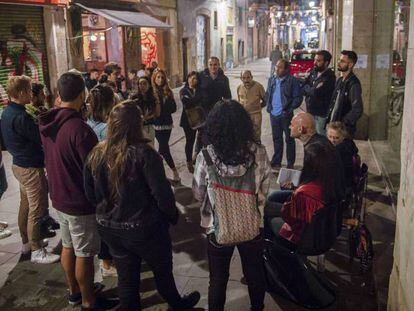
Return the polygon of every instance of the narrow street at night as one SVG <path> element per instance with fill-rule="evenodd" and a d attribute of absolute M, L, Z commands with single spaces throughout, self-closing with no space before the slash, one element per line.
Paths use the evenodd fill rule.
<path fill-rule="evenodd" d="M 413 0 L 0 0 L 0 311 L 141 311 L 205 311 L 300 311 L 316 309 L 334 311 L 414 311 L 414 216 L 414 9 Z"/>

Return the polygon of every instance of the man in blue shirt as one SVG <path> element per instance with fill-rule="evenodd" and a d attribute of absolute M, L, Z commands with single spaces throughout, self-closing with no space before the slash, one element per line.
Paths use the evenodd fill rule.
<path fill-rule="evenodd" d="M 275 69 L 275 75 L 269 78 L 268 85 L 265 97 L 267 106 L 267 110 L 270 114 L 274 149 L 274 154 L 271 161 L 271 165 L 273 169 L 280 169 L 283 153 L 283 132 L 285 135 L 285 140 L 287 149 L 286 153 L 287 159 L 287 168 L 293 168 L 295 161 L 295 141 L 290 135 L 290 130 L 289 126 L 293 115 L 293 111 L 301 105 L 303 97 L 301 96 L 299 81 L 289 74 L 289 62 L 281 58 L 276 64 Z"/>

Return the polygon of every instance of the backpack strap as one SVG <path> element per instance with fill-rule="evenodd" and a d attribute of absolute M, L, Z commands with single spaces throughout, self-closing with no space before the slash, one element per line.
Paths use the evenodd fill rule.
<path fill-rule="evenodd" d="M 205 148 L 203 148 L 202 151 L 204 158 L 208 166 L 213 166 L 213 162 L 211 158 L 207 149 Z"/>

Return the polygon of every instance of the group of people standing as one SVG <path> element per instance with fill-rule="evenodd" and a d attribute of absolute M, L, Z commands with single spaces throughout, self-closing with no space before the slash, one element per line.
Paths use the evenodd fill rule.
<path fill-rule="evenodd" d="M 1 127 L 5 144 L 13 158 L 13 172 L 20 185 L 21 200 L 19 214 L 19 227 L 23 244 L 22 252 L 30 253 L 33 263 L 52 263 L 60 259 L 69 289 L 68 304 L 81 306 L 83 310 L 107 310 L 117 305 L 120 301 L 100 298 L 94 285 L 93 257 L 99 254 L 105 270 L 114 270 L 118 278 L 118 293 L 123 310 L 141 310 L 139 294 L 141 261 L 145 260 L 153 272 L 158 291 L 173 310 L 185 310 L 198 304 L 200 292 L 194 291 L 184 296 L 179 295 L 173 276 L 172 248 L 169 227 L 177 223 L 179 215 L 171 185 L 164 173 L 163 158 L 173 173 L 173 181 L 181 180 L 168 146 L 173 126 L 172 114 L 178 109 L 164 70 L 156 68 L 151 76 L 144 75 L 136 79 L 128 99 L 122 101 L 116 84 L 120 68 L 111 63 L 105 70 L 109 82 L 101 81 L 86 93 L 85 79 L 76 72 L 65 73 L 58 80 L 58 97 L 56 107 L 33 118 L 27 114 L 25 106 L 32 102 L 31 79 L 24 76 L 11 77 L 6 88 L 11 101 L 3 113 Z M 352 132 L 360 115 L 360 83 L 351 71 L 357 60 L 355 52 L 343 51 L 339 66 L 345 74 L 337 83 L 327 114 L 312 111 L 313 106 L 328 102 L 326 91 L 330 58 L 322 50 L 315 61 L 315 72 L 302 88 L 297 80 L 289 75 L 289 62 L 283 59 L 277 62 L 266 92 L 249 71 L 241 72 L 242 83 L 237 90 L 238 101 L 233 100 L 228 81 L 217 57 L 211 57 L 204 72 L 190 72 L 180 94 L 183 110 L 180 122 L 186 137 L 185 150 L 188 170 L 193 174 L 193 191 L 195 198 L 201 202 L 201 226 L 205 229 L 210 276 L 208 301 L 210 310 L 224 310 L 231 258 L 235 247 L 239 250 L 251 302 L 251 310 L 264 310 L 265 280 L 261 254 L 263 249 L 262 230 L 263 222 L 272 228 L 277 217 L 281 236 L 290 243 L 297 244 L 304 226 L 311 218 L 312 212 L 341 197 L 343 171 L 332 165 L 339 160 L 334 145 L 345 144 L 345 127 Z M 272 167 L 280 166 L 283 152 L 282 134 L 285 133 L 288 151 L 288 167 L 293 167 L 295 160 L 295 137 L 305 144 L 305 161 L 299 189 L 270 200 L 284 205 L 274 209 L 265 207 Z M 63 246 L 61 256 L 47 252 L 38 232 L 40 217 L 45 214 L 48 206 L 48 192 L 58 215 Z M 252 219 L 237 218 L 227 222 L 216 216 L 217 208 L 230 197 L 237 200 L 231 204 L 252 210 Z M 261 140 L 261 111 L 264 106 L 270 114 L 275 153 L 270 162 Z M 254 237 L 246 239 L 236 237 L 233 243 L 220 244 L 223 232 L 240 231 L 238 224 L 250 220 Z M 328 127 L 328 139 L 319 133 L 312 113 L 329 121 L 343 121 L 345 125 L 332 123 Z M 305 93 L 311 113 L 301 113 L 293 117 L 293 111 L 300 106 Z M 231 179 L 231 187 L 220 187 L 220 181 Z M 309 205 L 304 197 L 309 191 L 314 202 Z M 159 152 L 154 151 L 154 138 L 159 142 Z M 232 192 L 250 197 L 232 197 Z M 212 196 L 215 191 L 230 195 Z"/>

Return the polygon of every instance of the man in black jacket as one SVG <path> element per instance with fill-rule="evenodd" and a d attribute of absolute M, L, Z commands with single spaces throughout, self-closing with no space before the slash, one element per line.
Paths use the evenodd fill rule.
<path fill-rule="evenodd" d="M 361 84 L 359 80 L 353 72 L 353 69 L 358 59 L 357 54 L 353 51 L 344 50 L 340 53 L 342 54 L 338 63 L 338 69 L 343 75 L 337 80 L 331 101 L 330 111 L 329 112 L 327 121 L 330 122 L 339 121 L 344 123 L 348 132 L 352 137 L 355 132 L 357 120 L 362 116 L 363 110 L 362 93 Z"/>
<path fill-rule="evenodd" d="M 223 71 L 220 67 L 220 62 L 217 57 L 211 56 L 208 62 L 208 67 L 203 71 L 199 73 L 198 79 L 202 97 L 202 105 L 206 112 L 208 114 L 217 102 L 222 99 L 232 99 L 231 91 L 229 85 L 229 79 L 225 76 Z"/>
<path fill-rule="evenodd" d="M 323 135 L 327 134 L 325 133 L 326 118 L 329 110 L 330 103 L 335 86 L 336 77 L 333 71 L 329 66 L 332 56 L 327 50 L 321 50 L 316 53 L 314 63 L 314 67 L 310 74 L 304 83 L 302 88 L 305 98 L 308 113 L 312 114 L 315 120 L 317 133 Z"/>
<path fill-rule="evenodd" d="M 198 87 L 200 91 L 201 97 L 201 105 L 204 110 L 206 118 L 217 102 L 223 99 L 232 99 L 231 91 L 229 85 L 229 80 L 220 67 L 220 61 L 217 57 L 213 56 L 208 59 L 208 66 L 205 70 L 198 73 L 198 79 L 199 83 Z M 197 141 L 196 143 L 195 152 L 198 153 L 202 147 L 206 145 L 206 140 L 204 132 L 204 127 L 200 127 L 198 131 Z"/>

